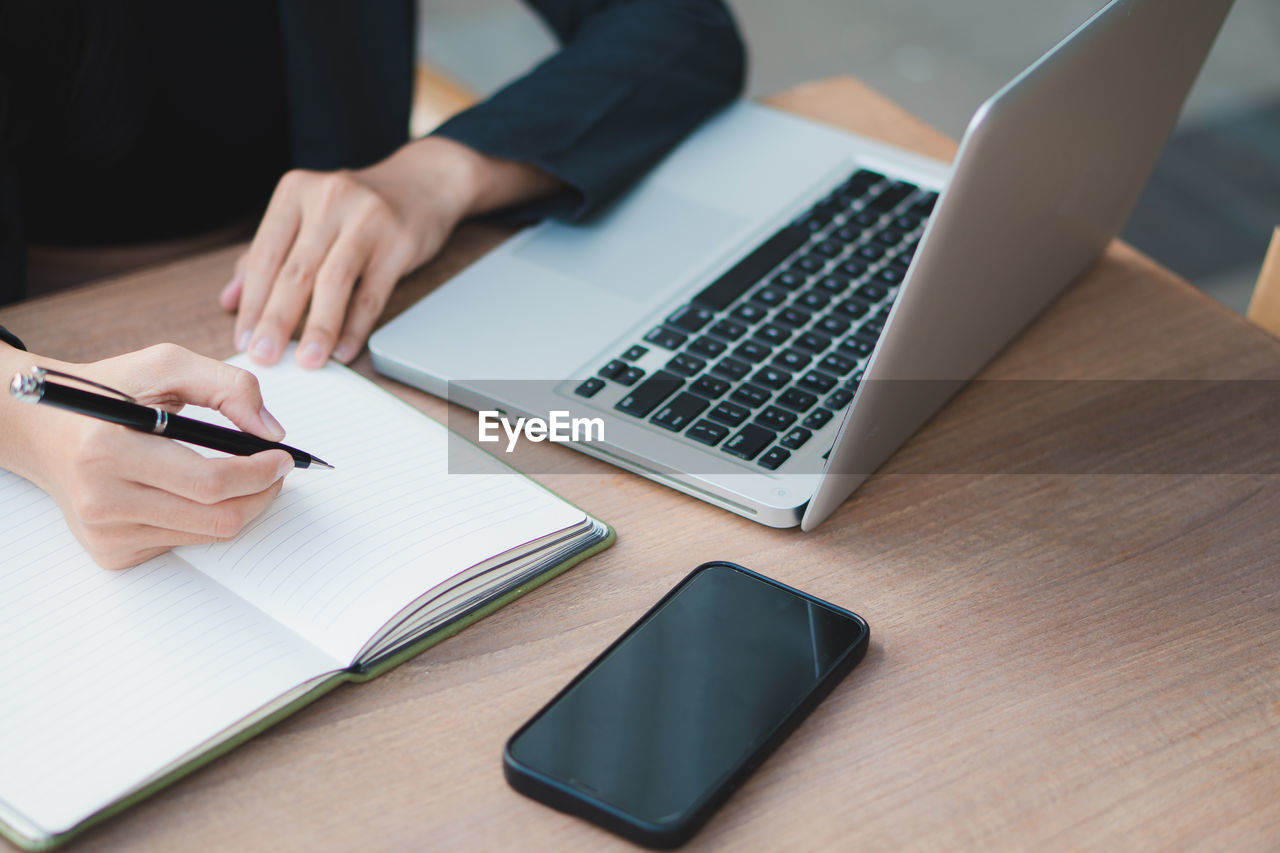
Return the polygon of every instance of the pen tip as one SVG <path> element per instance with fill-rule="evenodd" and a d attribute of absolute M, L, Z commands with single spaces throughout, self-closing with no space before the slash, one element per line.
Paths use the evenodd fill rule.
<path fill-rule="evenodd" d="M 334 466 L 317 458 L 312 457 L 311 467 L 322 467 L 328 469 L 334 469 Z"/>

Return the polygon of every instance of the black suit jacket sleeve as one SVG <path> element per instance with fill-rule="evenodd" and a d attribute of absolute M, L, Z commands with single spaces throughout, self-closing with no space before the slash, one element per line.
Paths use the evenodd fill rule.
<path fill-rule="evenodd" d="M 705 118 L 739 94 L 744 78 L 744 48 L 732 17 L 720 0 L 528 0 L 564 45 L 560 51 L 482 103 L 450 119 L 435 132 L 492 157 L 530 163 L 566 182 L 573 191 L 510 211 L 513 219 L 528 220 L 550 215 L 573 220 L 589 214 L 626 187 Z"/>
<path fill-rule="evenodd" d="M 2 326 L 0 326 L 0 340 L 18 349 L 26 350 L 21 340 L 7 330 Z"/>

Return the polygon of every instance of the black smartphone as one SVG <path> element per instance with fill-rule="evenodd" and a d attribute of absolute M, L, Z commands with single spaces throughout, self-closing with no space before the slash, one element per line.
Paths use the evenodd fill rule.
<path fill-rule="evenodd" d="M 555 808 L 592 821 L 645 846 L 669 848 L 682 844 L 865 655 L 870 629 L 860 616 L 731 563 L 712 561 L 694 570 L 511 737 L 503 754 L 506 780 L 518 791 Z"/>

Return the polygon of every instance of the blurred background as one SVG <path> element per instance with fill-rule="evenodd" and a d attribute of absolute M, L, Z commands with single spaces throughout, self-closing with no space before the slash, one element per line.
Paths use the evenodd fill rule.
<path fill-rule="evenodd" d="M 1106 3 L 1101 0 L 728 0 L 747 42 L 750 68 L 746 94 L 757 97 L 812 79 L 839 74 L 852 75 L 957 139 L 981 102 Z M 1123 237 L 1237 312 L 1245 309 L 1274 226 L 1280 225 L 1280 1 L 1237 0 Z M 555 40 L 521 0 L 419 0 L 419 55 L 483 94 L 492 92 L 554 50 Z"/>

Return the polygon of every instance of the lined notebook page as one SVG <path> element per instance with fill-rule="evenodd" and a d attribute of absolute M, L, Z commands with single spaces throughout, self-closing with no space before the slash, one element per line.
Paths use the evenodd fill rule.
<path fill-rule="evenodd" d="M 26 480 L 0 470 L 0 722 L 0 800 L 51 834 L 65 830 L 132 790 L 167 765 L 297 685 L 336 668 L 333 661 L 170 554 L 118 573 L 98 568 L 71 535 L 54 501 Z"/>
<path fill-rule="evenodd" d="M 280 497 L 233 542 L 179 549 L 189 562 L 339 660 L 350 661 L 383 625 L 417 597 L 461 571 L 515 547 L 582 522 L 585 514 L 474 448 L 470 451 L 489 461 L 493 473 L 448 474 L 448 430 L 349 369 L 334 363 L 314 372 L 297 367 L 290 352 L 273 368 L 256 367 L 241 357 L 230 362 L 258 374 L 266 404 L 289 431 L 285 441 L 336 465 L 334 470 L 296 470 L 288 476 Z"/>

